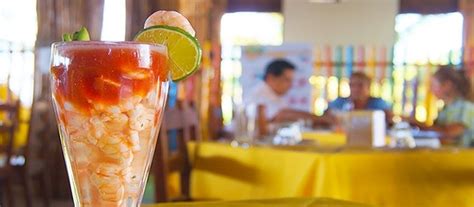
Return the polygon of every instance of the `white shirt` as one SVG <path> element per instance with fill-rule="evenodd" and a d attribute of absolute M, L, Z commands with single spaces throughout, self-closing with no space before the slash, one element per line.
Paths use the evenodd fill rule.
<path fill-rule="evenodd" d="M 264 81 L 253 88 L 248 97 L 244 101 L 245 106 L 251 106 L 264 105 L 266 110 L 265 113 L 267 119 L 271 119 L 275 117 L 279 111 L 285 108 L 289 108 L 287 103 L 282 96 L 280 96 L 273 91 Z"/>

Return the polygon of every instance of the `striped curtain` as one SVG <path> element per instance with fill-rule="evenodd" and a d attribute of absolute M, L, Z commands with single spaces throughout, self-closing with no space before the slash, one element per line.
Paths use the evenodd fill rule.
<path fill-rule="evenodd" d="M 180 85 L 179 99 L 184 100 L 189 100 L 194 103 L 196 108 L 200 113 L 201 136 L 204 139 L 212 139 L 216 138 L 219 131 L 222 127 L 222 117 L 220 107 L 221 90 L 220 81 L 220 21 L 227 8 L 228 0 L 197 0 L 193 1 L 187 0 L 180 0 L 181 5 L 180 12 L 188 18 L 196 31 L 196 35 L 203 49 L 203 60 L 201 64 L 201 68 L 197 73 Z"/>
<path fill-rule="evenodd" d="M 134 35 L 143 28 L 146 18 L 154 12 L 160 10 L 170 10 L 179 11 L 179 1 L 175 0 L 171 1 L 167 0 L 126 0 L 126 40 L 130 40 L 133 39 Z"/>
<path fill-rule="evenodd" d="M 220 46 L 220 20 L 226 9 L 227 0 L 177 0 L 173 1 L 165 0 L 127 0 L 127 16 L 126 37 L 129 41 L 135 34 L 142 29 L 145 19 L 156 10 L 172 10 L 180 12 L 189 19 L 196 32 L 196 36 L 203 48 L 203 61 L 201 65 L 201 69 L 191 77 L 184 81 L 179 82 L 177 98 L 182 102 L 191 102 L 199 112 L 201 132 L 203 138 L 214 137 L 217 131 L 216 127 L 223 123 L 218 118 L 214 116 L 214 110 L 220 108 L 220 54 L 218 54 Z M 211 61 L 211 49 L 214 54 Z"/>
<path fill-rule="evenodd" d="M 459 0 L 459 8 L 464 17 L 463 34 L 463 40 L 464 56 L 463 61 L 468 74 L 471 79 L 471 86 L 474 86 L 474 0 Z M 471 97 L 474 97 L 474 90 L 473 93 Z"/>
<path fill-rule="evenodd" d="M 51 43 L 61 41 L 61 37 L 63 33 L 70 33 L 79 30 L 81 26 L 85 26 L 89 31 L 92 40 L 99 40 L 101 34 L 103 14 L 104 0 L 37 0 L 37 14 L 38 30 L 35 48 L 35 96 L 44 101 L 50 101 L 49 78 L 49 63 L 50 59 L 49 50 Z M 48 164 L 49 168 L 55 169 L 51 171 L 51 176 L 56 181 L 52 183 L 53 197 L 71 198 L 70 191 L 64 189 L 69 189 L 68 180 L 66 169 L 61 151 L 61 146 L 59 142 L 57 126 L 51 107 L 49 107 L 49 112 L 44 112 L 50 115 L 44 121 L 49 128 L 47 134 L 51 141 L 48 145 L 48 151 L 51 158 Z M 50 102 L 47 106 L 51 106 Z"/>
<path fill-rule="evenodd" d="M 52 42 L 61 41 L 61 35 L 66 32 L 70 33 L 79 30 L 80 26 L 85 26 L 89 31 L 92 39 L 99 41 L 102 27 L 104 0 L 37 0 L 37 8 L 38 30 L 36 46 L 39 47 L 48 47 Z"/>

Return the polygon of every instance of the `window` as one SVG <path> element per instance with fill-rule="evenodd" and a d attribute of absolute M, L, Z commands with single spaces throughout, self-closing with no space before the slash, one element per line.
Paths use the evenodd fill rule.
<path fill-rule="evenodd" d="M 36 6 L 36 0 L 21 0 L 17 1 L 2 1 L 0 9 L 0 25 L 3 25 L 0 34 L 0 101 L 4 101 L 7 95 L 16 98 L 20 98 L 22 104 L 29 107 L 31 105 L 33 97 L 34 69 L 34 56 L 33 49 L 35 44 L 37 31 Z"/>
<path fill-rule="evenodd" d="M 440 104 L 434 100 L 434 96 L 430 93 L 429 88 L 430 75 L 436 70 L 438 65 L 447 65 L 445 64 L 457 65 L 461 63 L 462 45 L 463 17 L 459 12 L 433 15 L 407 14 L 401 14 L 396 17 L 396 24 L 395 28 L 398 37 L 394 49 L 394 71 L 393 76 L 394 80 L 393 97 L 394 113 L 406 115 L 413 114 L 420 121 L 425 121 L 432 122 L 437 113 L 437 109 Z"/>
<path fill-rule="evenodd" d="M 222 105 L 224 124 L 227 124 L 231 122 L 233 108 L 235 104 L 241 104 L 242 100 L 242 89 L 239 82 L 242 69 L 239 61 L 241 53 L 240 46 L 253 45 L 280 45 L 283 41 L 283 16 L 279 13 L 240 12 L 235 13 L 228 13 L 224 15 L 221 20 L 221 33 L 222 55 L 221 69 L 222 91 Z"/>
<path fill-rule="evenodd" d="M 103 23 L 101 35 L 101 40 L 116 41 L 121 41 L 125 40 L 126 12 L 126 4 L 125 0 L 105 0 L 104 4 Z"/>

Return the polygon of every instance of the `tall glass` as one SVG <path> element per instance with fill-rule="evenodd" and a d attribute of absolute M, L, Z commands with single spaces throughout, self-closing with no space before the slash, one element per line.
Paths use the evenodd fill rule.
<path fill-rule="evenodd" d="M 55 43 L 52 45 L 51 76 L 52 96 L 60 133 L 62 146 L 72 190 L 75 206 L 139 206 L 141 201 L 155 147 L 168 90 L 168 79 L 167 54 L 165 46 L 130 42 L 121 42 L 75 41 Z"/>

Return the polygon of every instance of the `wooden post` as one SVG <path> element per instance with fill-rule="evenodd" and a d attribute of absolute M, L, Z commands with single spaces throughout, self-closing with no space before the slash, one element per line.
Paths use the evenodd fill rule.
<path fill-rule="evenodd" d="M 463 49 L 464 47 L 463 56 L 463 60 L 466 71 L 471 80 L 471 86 L 474 85 L 474 1 L 470 0 L 459 0 L 459 8 L 464 18 L 463 23 Z M 473 97 L 474 93 L 470 96 Z"/>

